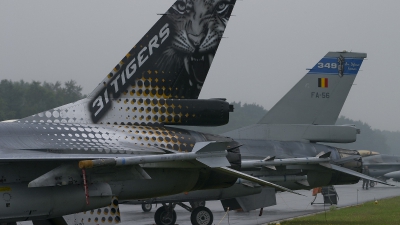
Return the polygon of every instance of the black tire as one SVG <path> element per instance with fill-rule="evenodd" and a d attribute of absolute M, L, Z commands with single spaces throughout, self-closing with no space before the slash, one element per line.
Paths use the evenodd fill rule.
<path fill-rule="evenodd" d="M 143 212 L 150 212 L 152 208 L 152 204 L 146 203 L 142 203 L 142 208 Z"/>
<path fill-rule="evenodd" d="M 377 183 L 378 182 L 372 182 L 372 181 L 369 183 L 370 187 L 374 187 Z"/>
<path fill-rule="evenodd" d="M 213 213 L 206 207 L 200 206 L 198 207 L 192 211 L 191 216 L 191 221 L 192 225 L 211 225 L 213 222 Z"/>
<path fill-rule="evenodd" d="M 177 218 L 175 210 L 172 210 L 172 213 L 169 212 L 165 209 L 167 208 L 163 206 L 159 208 L 158 208 L 155 213 L 154 216 L 155 223 L 158 225 L 174 225 L 176 221 Z"/>

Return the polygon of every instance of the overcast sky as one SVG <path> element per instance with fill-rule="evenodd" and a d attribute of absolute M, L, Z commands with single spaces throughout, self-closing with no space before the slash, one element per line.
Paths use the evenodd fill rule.
<path fill-rule="evenodd" d="M 346 102 L 341 114 L 352 119 L 368 122 L 373 128 L 392 130 L 400 130 L 400 79 L 399 75 L 400 43 L 400 0 L 244 0 L 237 2 L 231 19 L 212 66 L 202 91 L 200 98 L 224 97 L 231 101 L 239 101 L 259 104 L 269 109 L 307 72 L 305 68 L 311 68 L 329 51 L 339 51 L 344 50 L 368 53 L 368 59 L 364 63 Z M 48 82 L 75 80 L 84 88 L 84 93 L 90 93 L 98 84 L 159 18 L 158 13 L 164 13 L 175 0 L 121 0 L 115 1 L 93 0 L 72 0 L 66 1 L 44 0 L 0 0 L 0 79 L 50 81 Z"/>

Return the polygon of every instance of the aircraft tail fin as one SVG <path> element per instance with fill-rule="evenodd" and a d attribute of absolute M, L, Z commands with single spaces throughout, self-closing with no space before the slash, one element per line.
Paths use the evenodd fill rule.
<path fill-rule="evenodd" d="M 108 98 L 117 99 L 121 98 L 180 99 L 197 99 L 207 75 L 232 12 L 236 0 L 220 1 L 208 1 L 204 0 L 198 1 L 189 0 L 185 1 L 178 0 L 171 7 L 115 67 L 90 95 L 91 101 L 89 107 L 93 121 L 98 121 L 111 107 L 111 102 Z"/>
<path fill-rule="evenodd" d="M 330 52 L 323 57 L 274 107 L 257 123 L 262 124 L 305 124 L 328 125 L 334 125 L 337 119 L 363 61 L 367 56 L 365 53 L 345 52 Z"/>
<path fill-rule="evenodd" d="M 24 121 L 59 123 L 89 123 L 112 124 L 140 124 L 161 123 L 182 120 L 189 117 L 189 112 L 181 112 L 180 109 L 193 108 L 192 102 L 187 103 L 173 102 L 164 100 L 197 99 L 216 53 L 235 4 L 237 0 L 219 0 L 215 1 L 201 0 L 177 0 L 133 48 L 124 57 L 100 83 L 86 99 L 47 111 L 23 120 Z"/>

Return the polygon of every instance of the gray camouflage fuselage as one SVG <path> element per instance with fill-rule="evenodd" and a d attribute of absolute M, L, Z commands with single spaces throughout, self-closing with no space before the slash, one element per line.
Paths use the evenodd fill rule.
<path fill-rule="evenodd" d="M 383 154 L 378 154 L 380 155 L 375 155 L 371 156 L 363 157 L 363 161 L 365 166 L 368 166 L 370 176 L 376 177 L 380 179 L 385 180 L 392 178 L 397 181 L 400 181 L 400 156 L 389 155 Z"/>
<path fill-rule="evenodd" d="M 227 138 L 174 128 L 161 127 L 65 124 L 26 123 L 14 122 L 11 123 L 0 123 L 0 150 L 2 157 L 2 161 L 0 165 L 0 190 L 5 197 L 0 207 L 0 221 L 32 220 L 43 219 L 103 207 L 110 203 L 111 196 L 116 196 L 120 199 L 140 199 L 172 194 L 207 188 L 228 187 L 235 182 L 236 178 L 219 174 L 192 162 L 153 163 L 141 165 L 152 179 L 144 179 L 137 170 L 136 166 L 126 167 L 108 167 L 86 170 L 89 189 L 90 204 L 86 206 L 82 175 L 77 163 L 81 159 L 96 159 L 140 155 L 163 154 L 164 152 L 155 146 L 187 151 L 190 152 L 196 142 L 215 140 L 224 141 L 232 141 Z M 29 188 L 28 183 L 52 170 L 66 165 L 70 167 L 62 177 L 56 177 L 52 186 L 35 187 Z"/>
<path fill-rule="evenodd" d="M 323 186 L 358 183 L 359 178 L 346 174 L 324 168 L 316 164 L 311 164 L 296 165 L 295 158 L 301 158 L 314 157 L 322 152 L 326 153 L 331 151 L 330 161 L 336 161 L 349 156 L 359 156 L 352 160 L 343 162 L 340 166 L 359 172 L 363 171 L 361 157 L 356 150 L 347 150 L 320 144 L 290 141 L 274 141 L 262 140 L 234 139 L 241 145 L 240 150 L 242 161 L 251 160 L 262 160 L 269 156 L 276 156 L 276 159 L 293 159 L 292 165 L 276 166 L 276 170 L 262 167 L 244 169 L 245 172 L 254 176 L 274 183 L 292 190 L 309 189 Z M 222 200 L 261 193 L 260 186 L 252 184 L 244 180 L 239 179 L 234 186 L 218 190 L 201 190 L 188 193 L 150 199 L 144 200 L 149 203 L 157 203 L 195 201 Z M 132 202 L 138 205 L 141 201 Z M 274 198 L 270 196 L 267 198 Z"/>

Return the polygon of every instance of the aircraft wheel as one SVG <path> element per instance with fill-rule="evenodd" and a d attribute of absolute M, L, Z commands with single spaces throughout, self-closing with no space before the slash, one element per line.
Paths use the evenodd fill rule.
<path fill-rule="evenodd" d="M 370 182 L 370 187 L 374 187 L 376 184 L 376 182 Z"/>
<path fill-rule="evenodd" d="M 176 221 L 177 218 L 175 210 L 167 210 L 166 207 L 162 206 L 156 210 L 154 217 L 155 223 L 158 225 L 174 225 Z"/>
<path fill-rule="evenodd" d="M 144 203 L 142 203 L 142 208 L 143 212 L 150 212 L 152 208 L 152 204 Z"/>
<path fill-rule="evenodd" d="M 193 211 L 191 214 L 191 223 L 194 225 L 211 225 L 213 221 L 213 215 L 211 211 L 206 207 L 202 206 L 200 206 L 193 210 Z"/>

